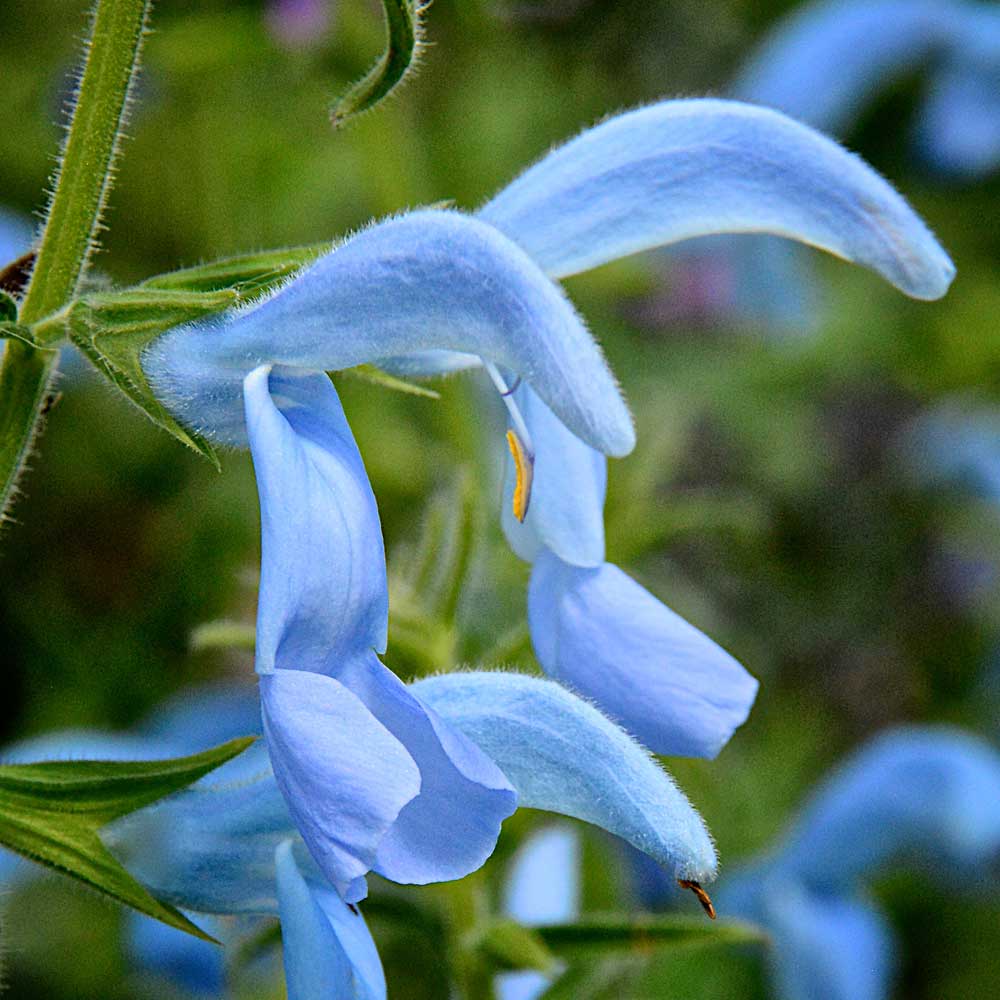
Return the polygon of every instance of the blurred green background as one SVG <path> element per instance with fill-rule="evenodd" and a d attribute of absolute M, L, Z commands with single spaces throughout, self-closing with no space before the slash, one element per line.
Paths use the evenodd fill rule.
<path fill-rule="evenodd" d="M 601 340 L 636 412 L 640 446 L 610 470 L 609 556 L 738 657 L 763 683 L 751 718 L 716 762 L 669 763 L 716 836 L 724 865 L 762 848 L 783 828 L 813 781 L 870 734 L 902 720 L 958 722 L 996 739 L 996 709 L 985 684 L 1000 622 L 994 569 L 1000 562 L 998 512 L 954 493 L 931 493 L 906 473 L 898 437 L 913 417 L 954 392 L 996 396 L 1000 370 L 999 177 L 967 186 L 947 185 L 913 163 L 905 133 L 922 84 L 919 74 L 882 94 L 847 140 L 908 196 L 955 258 L 960 275 L 946 300 L 911 303 L 870 275 L 815 255 L 826 307 L 817 335 L 781 340 L 745 330 L 676 321 L 659 327 L 634 321 L 665 279 L 662 262 L 630 260 L 568 282 L 570 293 Z M 760 33 L 792 4 L 762 0 L 437 2 L 430 13 L 422 72 L 398 97 L 345 130 L 332 134 L 325 115 L 329 98 L 375 58 L 383 35 L 378 7 L 366 1 L 329 3 L 329 28 L 297 42 L 281 38 L 265 3 L 160 0 L 97 269 L 116 284 L 230 253 L 333 238 L 373 217 L 447 198 L 473 208 L 554 143 L 612 111 L 663 96 L 721 93 Z M 0 743 L 64 726 L 128 727 L 183 685 L 224 676 L 252 678 L 247 653 L 191 651 L 190 632 L 213 618 L 253 622 L 258 555 L 256 495 L 248 455 L 226 454 L 221 476 L 143 420 L 79 365 L 71 362 L 12 520 L 0 538 Z M 460 378 L 440 384 L 441 401 L 408 397 L 344 376 L 339 385 L 379 500 L 392 571 L 404 568 L 429 497 L 464 467 L 475 470 L 486 574 L 464 602 L 462 631 L 421 645 L 398 614 L 387 660 L 403 674 L 496 659 L 534 669 L 522 624 L 527 569 L 504 548 L 496 522 L 497 496 L 487 473 L 503 442 L 486 440 L 470 385 Z M 0 203 L 29 214 L 42 208 L 89 5 L 71 0 L 0 2 Z M 2 897 L 3 982 L 10 998 L 118 998 L 174 995 L 127 964 L 119 943 L 120 913 L 79 890 L 48 878 Z M 993 995 L 1000 973 L 1000 900 L 946 895 L 915 878 L 889 878 L 878 889 L 905 946 L 897 996 L 924 1000 Z M 759 952 L 681 951 L 639 959 L 637 976 L 607 996 L 711 998 L 767 996 Z M 432 942 L 381 934 L 391 997 L 445 997 Z M 630 905 L 608 876 L 607 848 L 597 837 L 589 845 L 588 903 L 598 908 Z M 506 840 L 538 819 L 525 815 Z M 502 856 L 482 876 L 500 878 Z"/>

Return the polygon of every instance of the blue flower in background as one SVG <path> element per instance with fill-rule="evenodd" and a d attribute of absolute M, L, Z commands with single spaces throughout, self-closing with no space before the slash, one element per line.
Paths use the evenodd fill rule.
<path fill-rule="evenodd" d="M 517 552 L 535 563 L 528 609 L 536 651 L 546 672 L 586 694 L 659 752 L 713 756 L 745 718 L 758 686 L 736 661 L 603 559 L 604 455 L 627 454 L 635 441 L 627 411 L 595 343 L 553 281 L 628 254 L 704 234 L 764 231 L 795 238 L 870 267 L 916 298 L 943 295 L 954 272 L 948 257 L 899 195 L 861 161 L 823 137 L 776 112 L 721 100 L 668 101 L 611 119 L 546 156 L 472 217 L 451 211 L 420 211 L 383 222 L 351 238 L 260 304 L 171 331 L 147 349 L 143 361 L 151 386 L 180 420 L 204 433 L 238 444 L 249 437 L 261 484 L 265 567 L 262 577 L 259 659 L 274 750 L 287 760 L 310 754 L 291 734 L 318 726 L 317 696 L 335 675 L 369 707 L 395 697 L 369 651 L 385 644 L 384 565 L 375 509 L 358 460 L 330 459 L 349 435 L 331 386 L 306 373 L 377 361 L 411 371 L 453 370 L 482 361 L 508 406 L 514 465 L 505 528 Z M 415 773 L 402 766 L 396 787 L 365 822 L 377 842 L 414 794 Z M 335 881 L 344 889 L 373 859 L 373 843 L 358 842 L 326 859 L 334 868 L 354 859 Z M 278 777 L 295 800 L 315 802 L 308 766 L 286 773 L 281 764 Z M 346 550 L 333 525 L 357 515 L 365 526 Z M 357 480 L 348 500 L 341 499 L 338 464 Z M 335 565 L 344 550 L 353 553 L 349 564 L 367 589 Z M 408 752 L 410 734 L 396 722 L 390 733 Z M 485 856 L 486 831 L 465 860 Z"/>
<path fill-rule="evenodd" d="M 889 994 L 896 953 L 893 934 L 876 905 L 865 894 L 866 885 L 878 875 L 903 867 L 917 867 L 942 880 L 950 893 L 956 885 L 983 884 L 994 880 L 1000 851 L 1000 755 L 981 739 L 954 729 L 907 727 L 889 731 L 860 750 L 820 784 L 793 825 L 774 848 L 721 883 L 716 894 L 720 911 L 759 923 L 771 933 L 770 963 L 779 998 L 788 1000 L 884 1000 Z"/>
<path fill-rule="evenodd" d="M 567 824 L 544 828 L 531 834 L 519 848 L 511 865 L 504 890 L 504 911 L 523 926 L 571 922 L 580 915 L 581 887 L 581 844 L 577 832 Z M 551 977 L 539 972 L 525 971 L 502 974 L 497 978 L 496 987 L 499 1000 L 532 1000 L 541 995 L 551 982 Z"/>
<path fill-rule="evenodd" d="M 734 98 L 778 109 L 828 134 L 845 136 L 881 91 L 922 66 L 929 66 L 930 78 L 914 130 L 914 146 L 922 159 L 946 175 L 973 180 L 994 171 L 1000 161 L 1000 10 L 996 5 L 953 0 L 821 0 L 798 7 L 769 32 L 728 89 Z M 808 263 L 800 251 L 766 236 L 734 239 L 696 241 L 672 254 L 671 267 L 678 270 L 683 284 L 690 284 L 692 275 L 713 275 L 711 298 L 683 305 L 674 293 L 666 300 L 691 319 L 733 317 L 754 323 L 770 333 L 814 328 L 818 311 Z"/>
<path fill-rule="evenodd" d="M 4 266 L 9 262 L 24 253 L 30 245 L 33 237 L 33 230 L 31 224 L 24 217 L 0 208 L 0 267 Z"/>

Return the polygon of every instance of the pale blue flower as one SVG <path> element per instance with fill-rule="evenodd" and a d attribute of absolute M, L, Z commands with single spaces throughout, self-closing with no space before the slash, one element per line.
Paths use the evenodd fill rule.
<path fill-rule="evenodd" d="M 610 120 L 550 154 L 499 195 L 479 214 L 522 244 L 551 274 L 562 276 L 631 252 L 706 234 L 764 231 L 809 243 L 870 267 L 912 296 L 931 299 L 945 293 L 954 271 L 945 253 L 901 198 L 864 164 L 831 141 L 781 115 L 731 102 L 695 100 L 668 102 Z M 604 459 L 573 434 L 527 385 L 512 394 L 530 434 L 536 459 L 533 498 L 522 525 L 511 514 L 516 474 L 508 465 L 504 528 L 515 552 L 534 563 L 528 615 L 536 653 L 545 670 L 588 695 L 659 753 L 714 756 L 748 715 L 757 683 L 726 653 L 604 560 L 603 509 L 606 475 Z"/>
<path fill-rule="evenodd" d="M 867 883 L 882 873 L 915 864 L 943 883 L 948 892 L 994 878 L 1000 852 L 1000 754 L 982 740 L 956 729 L 911 727 L 891 730 L 862 749 L 820 784 L 787 834 L 769 853 L 728 877 L 717 895 L 719 910 L 761 923 L 773 937 L 769 960 L 781 1000 L 882 1000 L 888 996 L 894 964 L 893 934 L 875 905 L 864 896 Z"/>
<path fill-rule="evenodd" d="M 929 78 L 914 127 L 915 147 L 923 159 L 944 173 L 963 178 L 983 177 L 1000 165 L 1000 10 L 993 4 L 951 0 L 818 0 L 797 7 L 769 31 L 728 89 L 735 98 L 777 109 L 830 135 L 846 136 L 880 93 L 921 67 L 929 68 Z M 684 274 L 695 268 L 725 275 L 709 308 L 712 320 L 725 315 L 760 325 L 768 332 L 803 332 L 815 327 L 817 312 L 808 262 L 796 248 L 775 249 L 773 242 L 757 237 L 712 242 L 698 241 L 678 249 L 674 265 Z"/>
<path fill-rule="evenodd" d="M 348 903 L 363 898 L 368 869 L 405 883 L 457 878 L 485 861 L 515 800 L 507 779 L 524 795 L 523 765 L 506 751 L 441 721 L 421 688 L 412 693 L 376 659 L 387 643 L 385 565 L 376 504 L 336 394 L 322 371 L 407 355 L 455 367 L 479 357 L 508 404 L 521 470 L 522 529 L 538 555 L 530 616 L 542 666 L 586 692 L 660 751 L 713 755 L 745 717 L 757 686 L 738 664 L 613 567 L 603 564 L 603 454 L 625 455 L 635 441 L 630 417 L 599 350 L 564 295 L 551 280 L 626 254 L 704 233 L 763 230 L 793 236 L 875 269 L 915 297 L 942 295 L 954 271 L 946 255 L 892 187 L 836 144 L 772 111 L 719 101 L 670 101 L 611 119 L 549 155 L 498 195 L 474 218 L 452 211 L 422 211 L 388 220 L 350 238 L 264 300 L 226 315 L 179 327 L 152 343 L 142 359 L 151 385 L 181 421 L 219 440 L 251 444 L 262 508 L 262 566 L 256 649 L 265 729 L 277 782 L 315 863 Z M 639 837 L 639 846 L 681 863 L 678 877 L 697 879 L 714 871 L 714 853 L 695 814 L 688 821 Z M 583 634 L 593 644 L 590 673 L 577 661 Z M 508 390 L 512 378 L 520 379 L 524 412 Z M 528 503 L 533 456 L 539 494 Z M 524 760 L 540 751 L 515 743 Z"/>
<path fill-rule="evenodd" d="M 31 225 L 24 217 L 9 210 L 0 208 L 0 269 L 4 266 L 25 252 L 30 246 L 33 236 L 33 230 Z"/>
<path fill-rule="evenodd" d="M 299 834 L 273 773 L 267 747 L 260 743 L 180 793 L 115 822 L 101 833 L 106 843 L 151 890 L 204 924 L 206 915 L 250 917 L 280 914 L 290 1000 L 333 996 L 366 1000 L 386 995 L 376 951 L 361 916 L 328 883 Z M 452 674 L 420 682 L 414 689 L 421 702 L 438 713 L 441 723 L 497 759 L 525 804 L 598 824 L 651 854 L 673 878 L 713 879 L 717 862 L 710 838 L 698 815 L 662 769 L 638 745 L 593 708 L 550 681 L 513 674 Z M 150 759 L 199 749 L 231 734 L 235 724 L 253 728 L 246 717 L 252 702 L 245 691 L 193 691 L 135 734 L 70 733 L 29 742 L 4 753 L 4 760 L 60 758 Z M 130 925 L 130 952 L 144 965 L 204 993 L 220 973 L 217 948 L 181 938 L 136 918 Z M 330 815 L 330 836 L 341 822 L 353 822 L 358 803 L 345 801 L 343 814 Z M 351 727 L 349 717 L 328 719 L 324 728 Z M 513 916 L 524 918 L 524 899 L 511 901 Z M 543 915 L 533 906 L 538 919 L 558 919 L 562 904 Z M 363 803 L 370 791 L 359 787 L 358 802 Z"/>

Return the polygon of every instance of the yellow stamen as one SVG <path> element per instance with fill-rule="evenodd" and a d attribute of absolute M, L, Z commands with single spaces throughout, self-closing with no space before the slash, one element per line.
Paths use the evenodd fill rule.
<path fill-rule="evenodd" d="M 709 895 L 697 881 L 691 880 L 679 879 L 678 884 L 681 888 L 691 890 L 695 895 L 704 910 L 710 919 L 716 919 L 716 911 Z"/>
<path fill-rule="evenodd" d="M 518 434 L 512 429 L 507 429 L 506 438 L 515 465 L 516 479 L 512 504 L 513 513 L 517 520 L 523 523 L 527 514 L 531 496 L 534 460 L 532 456 L 527 450 Z"/>

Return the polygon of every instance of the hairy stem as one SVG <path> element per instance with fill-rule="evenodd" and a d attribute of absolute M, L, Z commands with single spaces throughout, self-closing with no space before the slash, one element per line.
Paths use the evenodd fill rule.
<path fill-rule="evenodd" d="M 130 90 L 134 83 L 150 0 L 99 0 L 92 21 L 84 66 L 38 253 L 19 317 L 21 325 L 32 324 L 59 309 L 77 293 L 94 245 L 101 215 L 112 181 L 114 161 L 126 116 Z M 0 510 L 6 511 L 46 407 L 57 358 L 56 351 L 34 349 L 23 343 L 7 343 L 0 372 Z"/>

